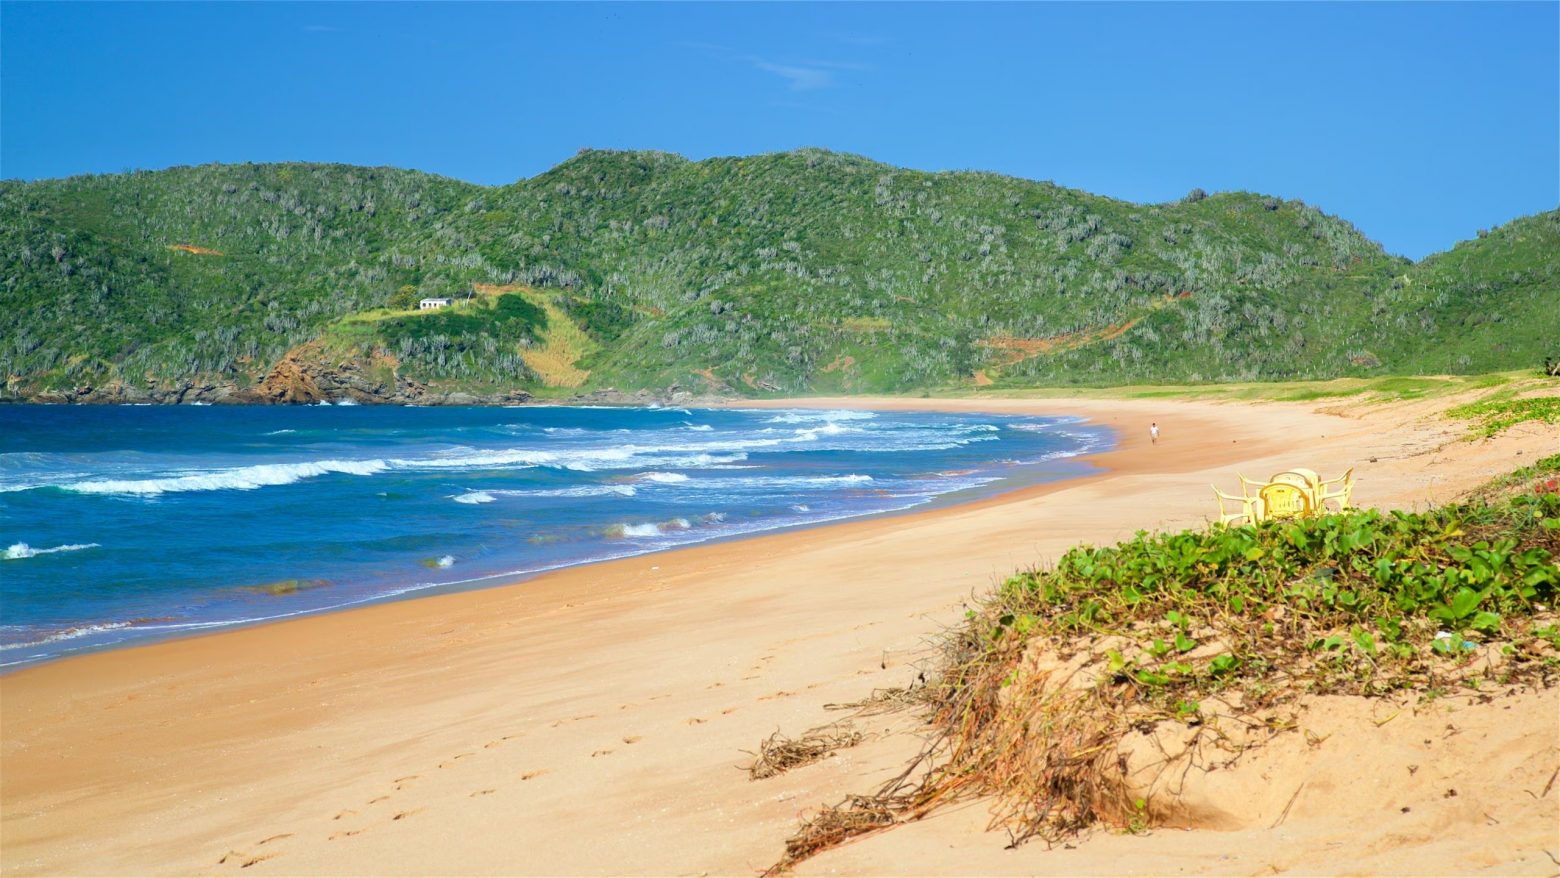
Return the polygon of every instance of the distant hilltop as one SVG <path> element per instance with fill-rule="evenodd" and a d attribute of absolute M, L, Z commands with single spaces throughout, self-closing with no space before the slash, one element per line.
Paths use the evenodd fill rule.
<path fill-rule="evenodd" d="M 818 149 L 694 162 L 668 153 L 586 150 L 541 176 L 488 188 L 415 171 L 325 164 L 215 165 L 32 182 L 0 181 L 0 359 L 5 399 L 71 401 L 514 401 L 535 397 L 882 392 L 969 387 L 1284 379 L 1411 373 L 1466 373 L 1538 366 L 1560 332 L 1560 210 L 1519 219 L 1417 263 L 1387 254 L 1348 223 L 1300 202 L 1250 193 L 1192 193 L 1172 204 L 1133 204 L 1044 183 L 979 172 L 924 173 Z"/>

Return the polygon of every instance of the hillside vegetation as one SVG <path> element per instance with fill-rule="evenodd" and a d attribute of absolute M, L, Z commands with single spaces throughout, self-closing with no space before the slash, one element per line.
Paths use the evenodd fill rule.
<path fill-rule="evenodd" d="M 277 398 L 281 372 L 316 377 L 320 394 L 392 399 L 452 392 L 572 394 L 603 388 L 754 393 L 905 390 L 932 387 L 1278 380 L 1407 373 L 1467 373 L 1536 365 L 1560 331 L 1560 210 L 1525 218 L 1417 263 L 1388 255 L 1344 221 L 1299 202 L 1245 193 L 1192 194 L 1173 204 L 1139 205 L 991 173 L 919 173 L 820 150 L 693 162 L 664 153 L 587 151 L 535 178 L 489 188 L 407 170 L 311 164 L 219 165 L 0 185 L 0 363 L 9 397 L 124 398 L 195 383 L 220 398 Z M 417 298 L 453 296 L 453 311 L 416 313 Z M 345 369 L 351 379 L 331 384 L 322 373 Z"/>

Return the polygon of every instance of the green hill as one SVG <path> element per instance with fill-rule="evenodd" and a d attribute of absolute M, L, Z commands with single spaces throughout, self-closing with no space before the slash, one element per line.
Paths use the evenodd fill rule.
<path fill-rule="evenodd" d="M 587 151 L 535 178 L 488 188 L 411 171 L 331 165 L 220 165 L 0 185 L 0 363 L 11 398 L 59 392 L 91 398 L 167 398 L 171 387 L 240 399 L 333 396 L 392 399 L 452 393 L 567 395 L 600 388 L 737 392 L 890 391 L 968 384 L 1098 384 L 1294 378 L 1504 369 L 1536 364 L 1560 332 L 1560 211 L 1525 218 L 1416 264 L 1388 255 L 1347 223 L 1299 202 L 1245 193 L 1191 194 L 1177 203 L 1141 206 L 1042 183 L 982 173 L 922 173 L 818 150 L 693 162 L 664 153 Z M 411 310 L 422 296 L 455 297 L 452 311 L 419 313 Z"/>

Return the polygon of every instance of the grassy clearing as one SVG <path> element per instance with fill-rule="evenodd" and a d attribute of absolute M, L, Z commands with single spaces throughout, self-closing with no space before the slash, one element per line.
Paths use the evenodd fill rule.
<path fill-rule="evenodd" d="M 598 348 L 597 343 L 554 303 L 539 294 L 535 297 L 546 316 L 545 327 L 541 334 L 541 344 L 522 352 L 524 362 L 546 387 L 573 389 L 583 386 L 591 372 L 578 367 L 579 361 Z"/>
<path fill-rule="evenodd" d="M 1560 491 L 1544 476 L 1560 468 L 1560 458 L 1549 458 L 1510 478 L 1507 498 L 1450 505 L 1420 514 L 1367 511 L 1243 527 L 1140 535 L 1113 547 L 1075 547 L 1049 569 L 1027 571 L 1008 580 L 945 636 L 938 674 L 921 701 L 934 737 L 902 775 L 870 796 L 854 796 L 808 821 L 790 841 L 777 871 L 847 838 L 923 816 L 944 804 L 977 796 L 995 798 L 994 824 L 1006 828 L 1016 843 L 1035 836 L 1050 838 L 1099 823 L 1137 831 L 1175 814 L 1174 795 L 1130 773 L 1124 740 L 1166 728 L 1229 760 L 1296 726 L 1295 704 L 1306 695 L 1380 696 L 1408 690 L 1426 698 L 1453 691 L 1560 681 L 1560 617 L 1553 608 L 1560 589 Z"/>

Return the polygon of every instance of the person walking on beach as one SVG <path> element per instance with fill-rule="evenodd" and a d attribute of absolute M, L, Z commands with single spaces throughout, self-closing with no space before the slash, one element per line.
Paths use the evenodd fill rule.
<path fill-rule="evenodd" d="M 1152 422 L 1150 428 L 1151 444 L 1156 444 L 1159 437 L 1159 429 L 1156 422 Z"/>

